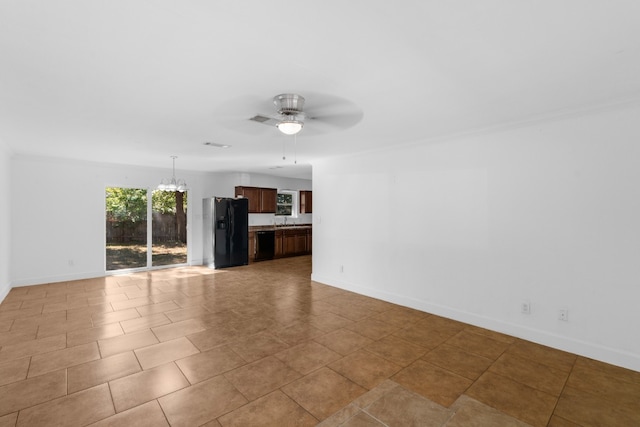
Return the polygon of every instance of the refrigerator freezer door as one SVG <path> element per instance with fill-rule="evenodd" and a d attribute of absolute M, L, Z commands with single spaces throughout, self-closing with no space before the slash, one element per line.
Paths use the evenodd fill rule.
<path fill-rule="evenodd" d="M 215 268 L 220 268 L 230 266 L 230 248 L 228 234 L 229 224 L 228 199 L 220 198 L 216 198 L 214 202 L 214 217 L 213 221 L 214 235 L 214 264 Z"/>
<path fill-rule="evenodd" d="M 214 205 L 214 268 L 220 268 L 244 265 L 248 264 L 248 199 L 215 198 Z"/>
<path fill-rule="evenodd" d="M 235 266 L 248 264 L 248 199 L 231 199 L 230 206 L 230 218 L 232 218 L 229 231 L 230 241 L 231 264 Z"/>

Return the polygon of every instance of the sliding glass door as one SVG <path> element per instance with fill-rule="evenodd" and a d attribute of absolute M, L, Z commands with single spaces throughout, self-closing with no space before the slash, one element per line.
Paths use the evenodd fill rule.
<path fill-rule="evenodd" d="M 187 226 L 186 219 L 187 193 L 159 191 L 132 188 L 108 187 L 105 192 L 106 220 L 106 240 L 105 263 L 107 271 L 144 268 L 182 264 L 187 263 Z"/>
<path fill-rule="evenodd" d="M 106 271 L 146 267 L 147 261 L 147 190 L 143 189 L 112 187 L 107 187 L 106 192 Z"/>
<path fill-rule="evenodd" d="M 178 264 L 185 264 L 187 261 L 187 247 L 186 218 L 187 193 L 154 190 L 152 194 L 152 266 L 162 266 Z"/>

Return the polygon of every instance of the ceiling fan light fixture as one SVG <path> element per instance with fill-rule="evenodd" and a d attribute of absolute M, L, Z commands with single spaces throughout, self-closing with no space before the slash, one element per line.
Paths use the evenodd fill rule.
<path fill-rule="evenodd" d="M 276 125 L 280 131 L 284 134 L 289 135 L 293 135 L 299 133 L 303 126 L 303 123 L 299 121 L 295 120 L 284 120 Z"/>

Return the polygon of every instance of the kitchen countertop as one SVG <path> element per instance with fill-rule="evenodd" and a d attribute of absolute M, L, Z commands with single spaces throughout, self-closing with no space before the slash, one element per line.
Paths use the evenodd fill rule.
<path fill-rule="evenodd" d="M 277 224 L 279 225 L 265 225 L 253 226 L 249 226 L 249 231 L 266 231 L 284 229 L 295 229 L 308 228 L 312 228 L 312 224 L 293 224 L 283 225 Z"/>

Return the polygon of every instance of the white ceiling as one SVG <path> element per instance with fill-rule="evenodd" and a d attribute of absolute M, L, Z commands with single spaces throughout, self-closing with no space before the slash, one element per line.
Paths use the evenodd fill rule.
<path fill-rule="evenodd" d="M 636 0 L 461 0 L 457 1 L 413 0 L 385 1 L 363 0 L 283 1 L 141 0 L 0 0 L 0 138 L 17 153 L 170 168 L 172 155 L 178 155 L 177 170 L 257 172 L 292 177 L 310 178 L 310 163 L 313 159 L 408 143 L 551 116 L 640 98 L 640 2 Z M 331 95 L 347 101 L 364 114 L 362 120 L 351 128 L 314 134 L 309 124 L 297 137 L 297 142 L 274 129 L 247 120 L 258 113 L 268 114 L 272 97 L 285 91 L 305 95 L 307 108 Z M 202 145 L 205 141 L 233 145 L 227 150 Z"/>

